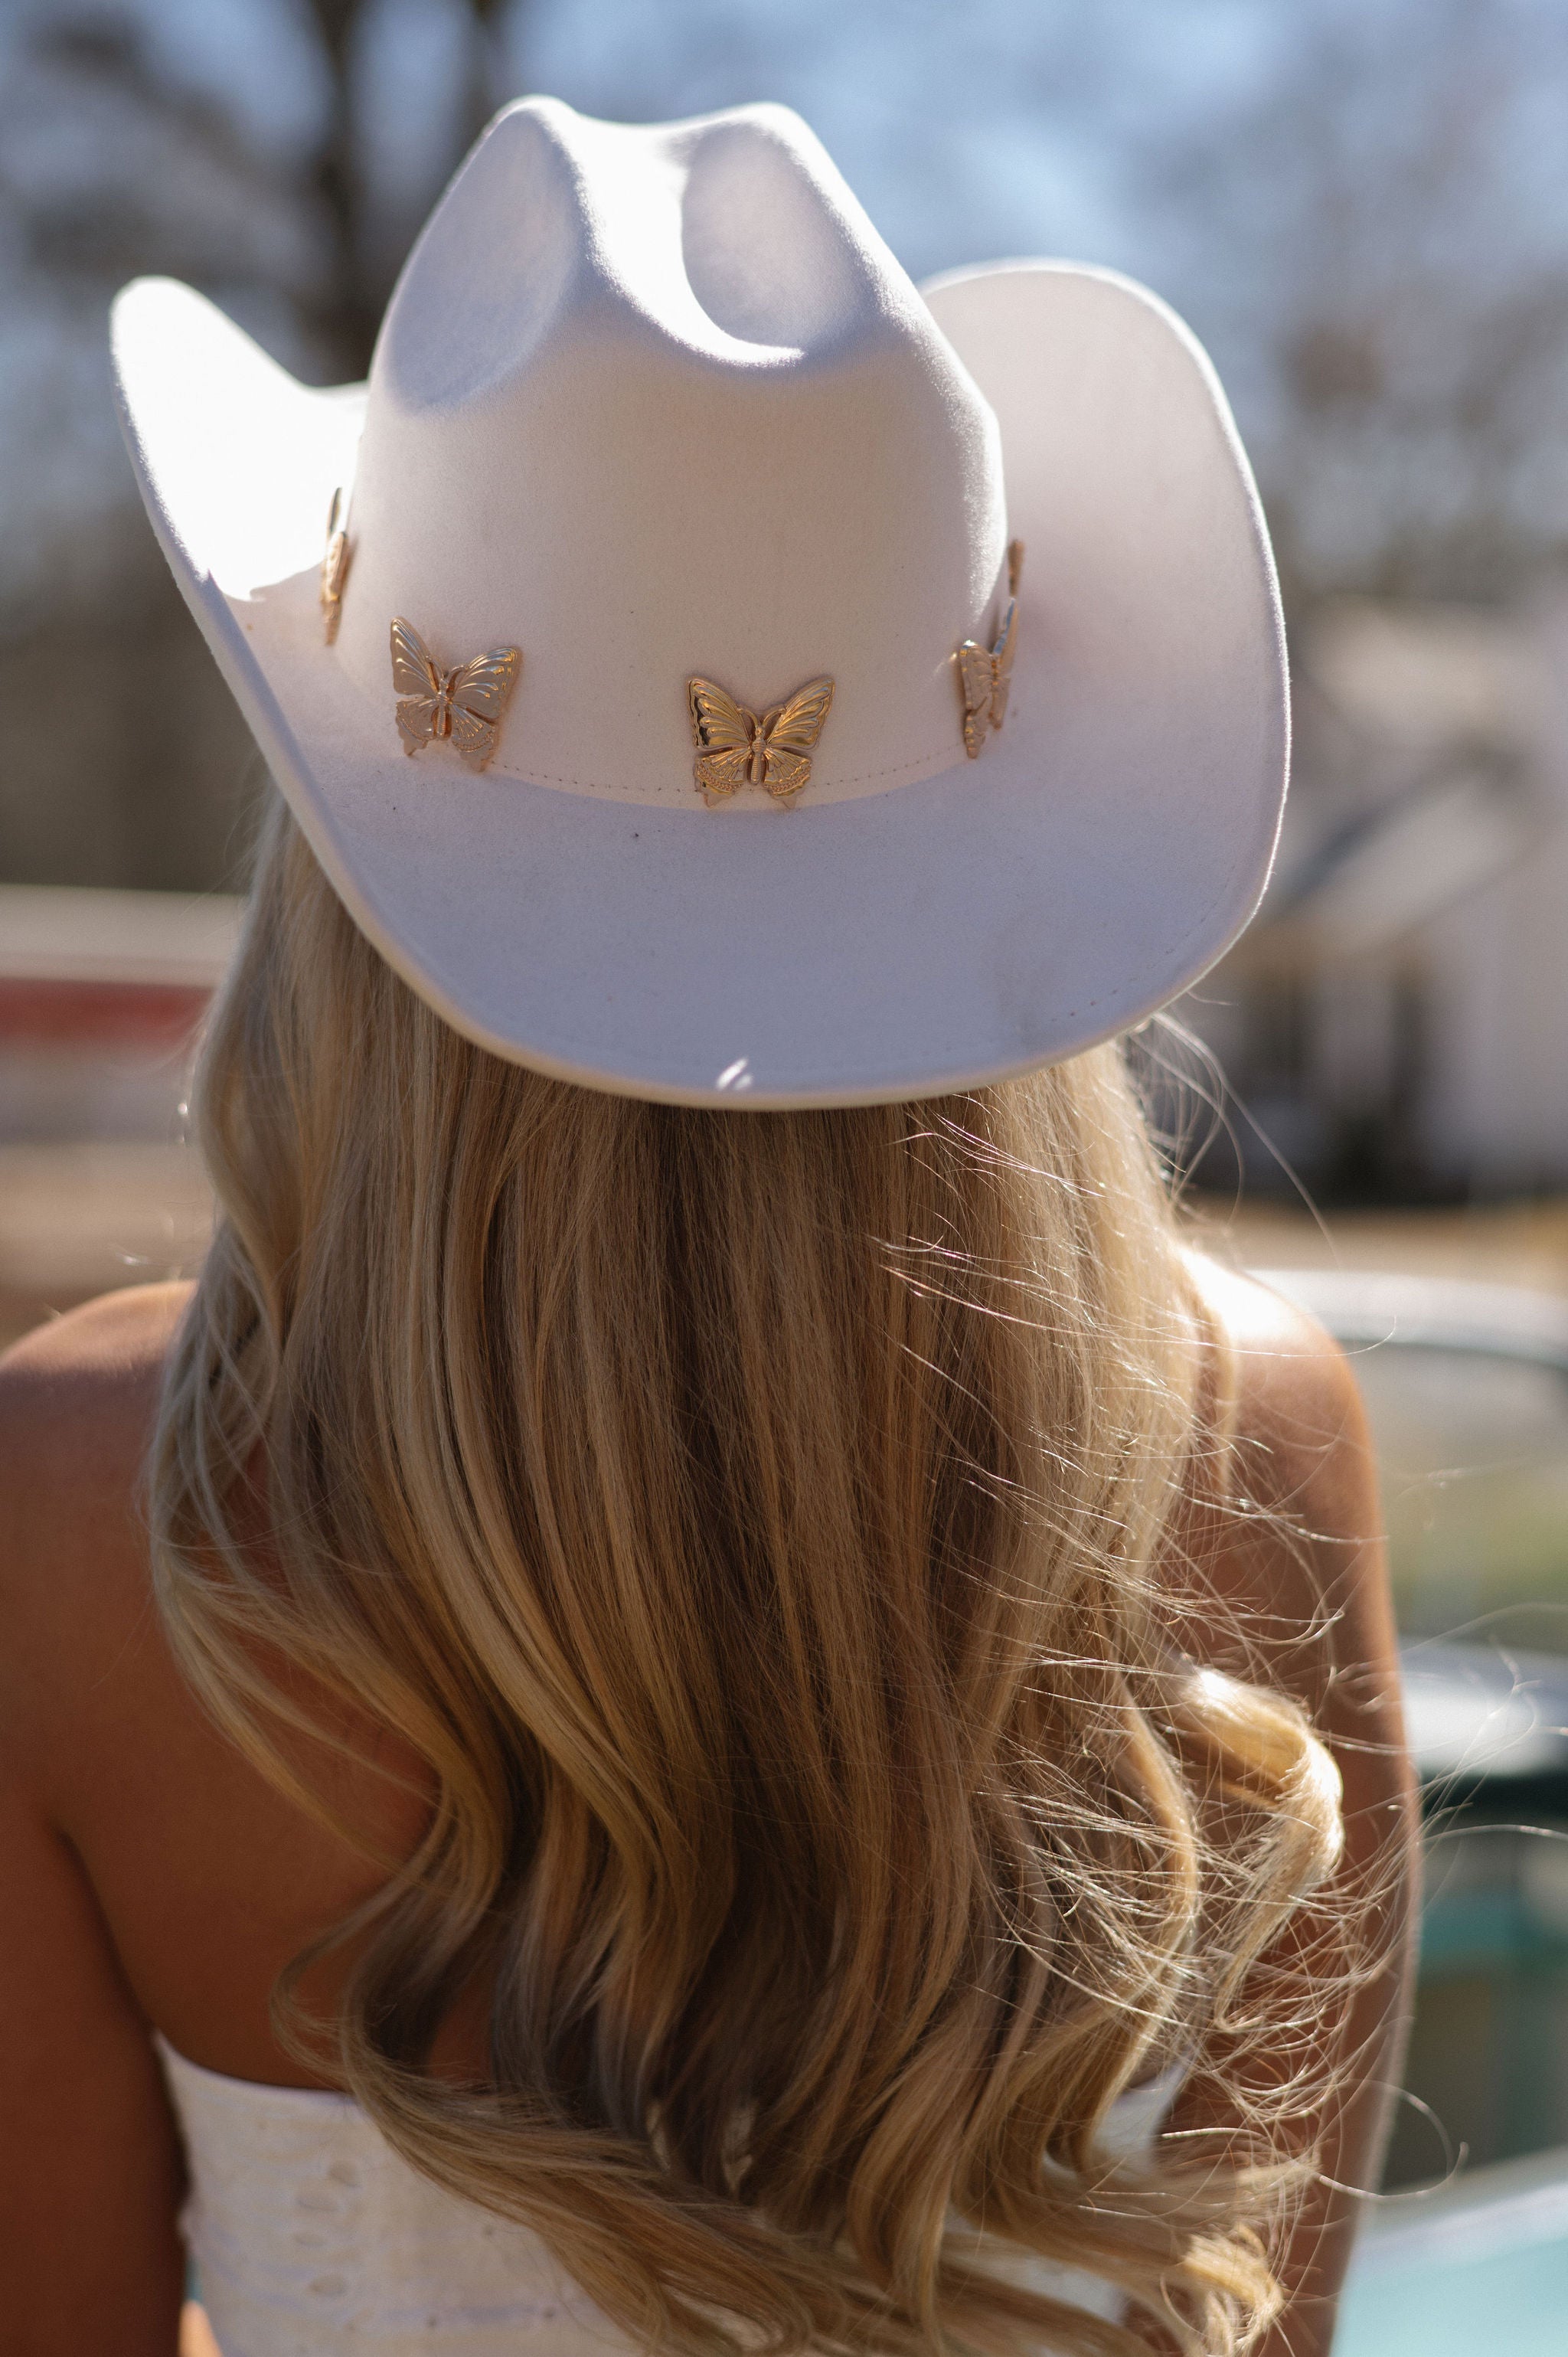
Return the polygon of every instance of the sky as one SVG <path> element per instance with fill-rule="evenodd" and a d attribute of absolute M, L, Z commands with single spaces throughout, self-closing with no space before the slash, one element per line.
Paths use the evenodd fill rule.
<path fill-rule="evenodd" d="M 1287 19 L 1273 0 L 514 0 L 499 31 L 498 94 L 546 91 L 587 112 L 634 121 L 679 116 L 766 96 L 795 105 L 813 124 L 901 258 L 918 274 L 989 251 L 1063 250 L 1107 260 L 1146 242 L 1150 223 L 1133 221 L 1115 185 L 1117 155 L 1152 129 L 1223 110 L 1265 79 Z M 13 0 L 0 16 L 17 34 L 40 16 L 116 16 L 139 26 L 171 83 L 208 94 L 237 115 L 262 146 L 303 156 L 319 135 L 327 96 L 304 0 Z M 447 90 L 467 14 L 459 0 L 380 0 L 369 14 L 363 86 L 383 169 L 427 198 L 446 167 Z"/>
<path fill-rule="evenodd" d="M 1330 402 L 1317 442 L 1293 412 L 1288 463 L 1326 536 L 1321 565 L 1353 565 L 1357 536 L 1389 533 L 1382 490 L 1421 513 L 1476 496 L 1466 453 L 1444 447 L 1478 395 L 1462 370 L 1520 335 L 1510 289 L 1568 286 L 1568 7 L 1554 0 L 514 0 L 494 47 L 492 96 L 545 90 L 592 113 L 649 121 L 768 96 L 795 105 L 811 122 L 912 274 L 1007 254 L 1052 253 L 1122 267 L 1169 296 L 1209 343 L 1265 468 L 1287 415 L 1279 356 L 1321 318 L 1358 323 L 1390 374 L 1391 398 L 1357 414 Z M 304 0 L 0 0 L 0 630 L 81 565 L 116 562 L 107 519 L 127 513 L 127 477 L 107 395 L 102 288 L 68 266 L 74 223 L 123 210 L 177 272 L 206 285 L 289 364 L 309 371 L 294 309 L 310 281 L 315 228 L 297 188 L 320 135 L 328 95 Z M 360 166 L 391 255 L 408 241 L 451 167 L 469 17 L 460 0 L 375 0 L 358 59 Z M 156 81 L 232 124 L 248 161 L 218 168 L 199 117 L 177 154 L 106 88 L 86 107 L 60 70 L 27 78 L 5 67 L 38 25 L 134 27 Z M 1529 501 L 1568 536 L 1568 472 L 1540 430 L 1544 362 L 1530 361 L 1526 421 L 1500 430 L 1535 436 Z M 40 264 L 28 216 L 43 208 L 69 260 L 61 272 Z"/>

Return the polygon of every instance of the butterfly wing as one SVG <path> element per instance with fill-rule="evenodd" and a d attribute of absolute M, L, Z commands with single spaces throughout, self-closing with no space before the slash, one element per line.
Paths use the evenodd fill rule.
<path fill-rule="evenodd" d="M 440 691 L 440 679 L 429 652 L 421 637 L 406 620 L 395 617 L 391 627 L 391 648 L 393 687 L 400 698 L 396 706 L 396 722 L 407 753 L 412 754 L 433 738 Z"/>
<path fill-rule="evenodd" d="M 808 783 L 812 770 L 809 755 L 817 743 L 832 700 L 835 682 L 824 675 L 808 682 L 783 705 L 768 713 L 761 725 L 764 753 L 764 782 L 769 793 L 780 801 L 791 798 Z"/>
<path fill-rule="evenodd" d="M 732 796 L 746 780 L 750 768 L 754 720 L 747 711 L 714 683 L 700 677 L 688 680 L 688 702 L 697 755 L 694 764 L 695 782 L 711 799 Z"/>
<path fill-rule="evenodd" d="M 963 732 L 966 753 L 971 759 L 978 758 L 988 732 L 995 679 L 995 662 L 990 651 L 972 640 L 961 644 L 956 656 L 964 706 Z"/>
<path fill-rule="evenodd" d="M 499 720 L 520 673 L 521 659 L 517 648 L 497 648 L 457 668 L 448 683 L 451 737 L 458 753 L 482 770 L 494 752 Z"/>
<path fill-rule="evenodd" d="M 435 701 L 440 693 L 440 676 L 428 649 L 414 628 L 402 618 L 394 618 L 390 630 L 393 690 L 402 695 Z"/>
<path fill-rule="evenodd" d="M 1003 726 L 1006 713 L 1016 641 L 1016 597 L 1009 601 L 993 654 L 993 671 L 994 682 L 991 702 L 991 726 L 997 730 Z"/>
<path fill-rule="evenodd" d="M 695 744 L 701 750 L 749 750 L 754 723 L 748 712 L 717 684 L 700 677 L 688 680 L 688 698 Z"/>
<path fill-rule="evenodd" d="M 449 730 L 451 740 L 456 749 L 477 769 L 483 769 L 494 752 L 498 733 L 496 723 L 454 706 L 450 709 Z"/>
<path fill-rule="evenodd" d="M 521 657 L 515 646 L 494 649 L 461 666 L 453 673 L 448 691 L 455 707 L 493 723 L 500 718 L 521 670 Z"/>
<path fill-rule="evenodd" d="M 329 511 L 328 542 L 320 570 L 319 600 L 327 644 L 335 642 L 340 616 L 341 599 L 349 565 L 349 541 L 343 516 L 343 496 L 340 489 L 335 491 Z"/>
<path fill-rule="evenodd" d="M 695 783 L 712 800 L 732 796 L 748 780 L 751 756 L 746 749 L 726 749 L 722 751 L 699 755 L 694 764 Z"/>

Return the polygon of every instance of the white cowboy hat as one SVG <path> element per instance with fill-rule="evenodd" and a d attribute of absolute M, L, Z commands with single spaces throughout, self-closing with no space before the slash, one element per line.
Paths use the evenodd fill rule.
<path fill-rule="evenodd" d="M 670 1102 L 773 1107 L 930 1096 L 1061 1059 L 1142 1019 L 1204 973 L 1244 926 L 1265 884 L 1283 802 L 1288 734 L 1282 624 L 1263 520 L 1219 386 L 1194 338 L 1159 301 L 1117 275 L 1050 263 L 1009 263 L 912 285 L 806 126 L 772 105 L 650 129 L 606 125 L 533 100 L 499 116 L 438 204 L 392 297 L 367 388 L 305 389 L 191 289 L 144 280 L 115 304 L 113 353 L 127 440 L 163 547 L 281 787 L 349 912 L 388 961 L 448 1022 L 489 1049 L 571 1081 Z M 1015 662 L 1004 728 L 988 701 L 1002 640 Z M 1027 553 L 1010 634 L 1008 548 Z M 338 537 L 319 598 L 328 506 L 338 490 Z"/>

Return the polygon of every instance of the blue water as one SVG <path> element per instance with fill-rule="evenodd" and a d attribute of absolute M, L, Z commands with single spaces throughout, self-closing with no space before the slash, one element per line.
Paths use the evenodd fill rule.
<path fill-rule="evenodd" d="M 1429 2265 L 1409 2270 L 1388 2269 L 1352 2277 L 1344 2298 L 1333 2357 L 1562 2357 L 1568 2345 L 1568 2237 L 1552 2244 L 1497 2254 L 1487 2260 L 1448 2266 Z"/>
<path fill-rule="evenodd" d="M 1568 2348 L 1568 2150 L 1482 2171 L 1437 2196 L 1398 2202 L 1378 2217 L 1358 2250 L 1342 2303 L 1333 2357 L 1561 2357 Z"/>

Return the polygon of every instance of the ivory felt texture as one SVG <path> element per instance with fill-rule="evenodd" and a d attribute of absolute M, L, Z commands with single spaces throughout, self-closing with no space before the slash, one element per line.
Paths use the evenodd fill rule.
<path fill-rule="evenodd" d="M 1258 902 L 1277 834 L 1287 760 L 1287 702 L 1277 591 L 1257 498 L 1218 382 L 1194 339 L 1160 302 L 1118 276 L 1058 264 L 1004 264 L 913 287 L 808 129 L 774 106 L 651 129 L 591 124 L 553 101 L 529 101 L 499 115 L 433 215 L 391 302 L 368 388 L 305 389 L 190 289 L 141 281 L 116 305 L 113 350 L 127 439 L 163 546 L 282 787 L 352 915 L 416 991 L 481 1045 L 568 1079 L 657 1099 L 752 1107 L 926 1096 L 1057 1060 L 1147 1016 L 1221 955 Z M 786 809 L 755 789 L 710 810 L 695 788 L 685 683 L 696 673 L 759 712 L 821 673 L 836 683 L 806 790 Z M 446 665 L 515 644 L 523 662 L 489 768 L 476 776 L 444 745 L 405 760 L 394 725 L 387 631 L 403 614 Z M 967 760 L 953 651 L 996 633 L 1012 536 L 1027 544 L 1007 724 Z M 317 587 L 331 495 L 349 490 L 349 561 L 336 644 L 324 638 Z"/>

